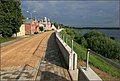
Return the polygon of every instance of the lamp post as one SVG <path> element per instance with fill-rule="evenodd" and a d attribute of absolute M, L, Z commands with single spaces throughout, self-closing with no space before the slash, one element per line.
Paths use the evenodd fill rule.
<path fill-rule="evenodd" d="M 28 9 L 27 12 L 28 14 L 29 12 L 31 16 L 31 19 L 33 19 L 33 14 L 34 13 L 36 12 L 37 11 L 33 11 L 33 12 L 32 14 L 32 11 L 31 13 Z M 32 26 L 30 22 L 30 33 L 31 35 L 32 33 L 32 27 L 31 26 Z"/>
<path fill-rule="evenodd" d="M 30 13 L 31 17 L 32 20 L 32 13 L 29 11 L 26 12 Z"/>
<path fill-rule="evenodd" d="M 36 11 L 31 12 L 27 10 L 28 13 L 30 13 L 32 19 L 33 16 L 33 13 L 36 13 Z M 35 18 L 36 20 L 36 15 Z"/>
<path fill-rule="evenodd" d="M 36 11 L 32 11 L 35 13 L 36 13 Z M 35 18 L 36 20 L 36 15 Z"/>
<path fill-rule="evenodd" d="M 31 25 L 32 26 L 30 22 L 30 34 L 32 34 L 32 30 L 31 27 L 32 29 Z M 30 13 L 31 17 L 32 20 L 32 13 L 29 11 L 26 12 Z"/>

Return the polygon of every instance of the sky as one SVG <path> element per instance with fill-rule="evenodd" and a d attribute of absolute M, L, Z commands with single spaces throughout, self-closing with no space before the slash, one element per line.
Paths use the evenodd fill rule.
<path fill-rule="evenodd" d="M 108 0 L 104 1 L 100 0 L 100 1 L 93 0 L 83 1 L 51 1 L 45 0 L 47 1 L 43 1 L 35 0 L 36 1 L 29 0 L 31 1 L 26 0 L 22 0 L 21 2 L 21 6 L 22 12 L 25 18 L 32 16 L 27 11 L 29 11 L 31 12 L 33 17 L 36 17 L 38 19 L 46 17 L 51 19 L 51 21 L 60 23 L 66 25 L 70 26 L 83 27 L 120 27 L 119 20 L 120 16 L 119 15 L 120 8 L 119 10 L 119 2 L 117 1 L 110 0 L 109 2 Z"/>

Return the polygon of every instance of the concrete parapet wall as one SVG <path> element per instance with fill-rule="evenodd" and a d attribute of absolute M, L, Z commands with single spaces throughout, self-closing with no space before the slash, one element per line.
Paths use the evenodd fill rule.
<path fill-rule="evenodd" d="M 68 70 L 71 77 L 73 81 L 78 81 L 78 75 L 77 62 L 77 55 L 73 50 L 71 53 L 71 48 L 59 37 L 57 33 L 56 34 L 56 41 L 61 51 L 65 61 L 68 67 Z"/>
<path fill-rule="evenodd" d="M 57 32 L 56 35 L 56 40 L 59 47 L 62 53 L 67 65 L 69 68 L 69 70 L 73 70 L 77 69 L 77 55 L 73 50 L 71 53 L 71 48 L 57 35 Z"/>

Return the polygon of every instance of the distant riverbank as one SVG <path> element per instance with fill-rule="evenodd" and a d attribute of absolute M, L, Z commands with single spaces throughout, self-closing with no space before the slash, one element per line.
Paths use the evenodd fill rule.
<path fill-rule="evenodd" d="M 109 29 L 105 28 L 96 28 L 98 29 L 93 29 L 99 31 L 105 34 L 115 40 L 120 41 L 120 28 L 107 28 Z M 83 35 L 84 34 L 90 31 L 90 30 L 94 30 L 91 28 L 89 29 L 85 28 L 87 29 L 83 28 L 84 29 L 80 28 L 75 28 L 75 30 L 79 32 L 79 33 Z"/>
<path fill-rule="evenodd" d="M 120 27 L 74 27 L 72 28 L 79 29 L 120 29 Z"/>

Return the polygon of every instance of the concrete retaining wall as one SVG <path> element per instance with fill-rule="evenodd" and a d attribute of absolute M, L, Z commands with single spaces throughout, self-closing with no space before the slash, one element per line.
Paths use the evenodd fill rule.
<path fill-rule="evenodd" d="M 58 33 L 56 33 L 56 41 L 61 51 L 66 63 L 67 64 L 69 73 L 73 81 L 78 81 L 78 75 L 77 62 L 77 55 L 73 50 L 71 53 L 71 49 L 58 35 Z"/>
<path fill-rule="evenodd" d="M 69 70 L 73 70 L 77 69 L 77 55 L 73 50 L 71 53 L 71 48 L 59 37 L 57 33 L 56 34 L 56 40 L 59 47 L 62 53 L 67 65 L 69 68 Z"/>
<path fill-rule="evenodd" d="M 85 67 L 81 67 L 79 71 L 79 76 L 78 76 L 77 61 L 77 55 L 73 50 L 71 53 L 71 49 L 59 36 L 57 31 L 56 33 L 56 41 L 62 53 L 66 63 L 69 69 L 69 72 L 71 76 L 73 81 L 102 81 L 102 79 L 89 67 L 86 71 Z"/>

